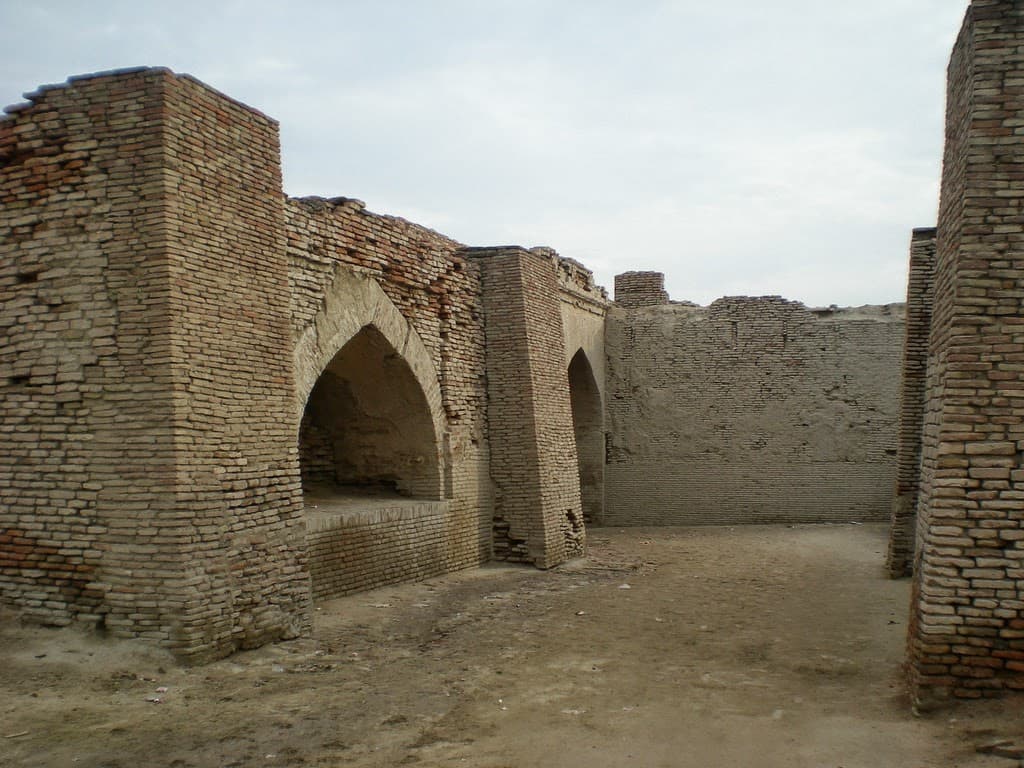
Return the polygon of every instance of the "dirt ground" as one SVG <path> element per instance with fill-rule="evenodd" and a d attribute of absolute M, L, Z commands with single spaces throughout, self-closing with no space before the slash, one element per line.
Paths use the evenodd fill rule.
<path fill-rule="evenodd" d="M 551 571 L 495 566 L 325 602 L 317 606 L 314 637 L 250 651 L 204 667 L 182 668 L 161 652 L 136 642 L 113 641 L 78 631 L 22 627 L 10 613 L 0 617 L 0 766 L 166 766 L 463 766 L 485 768 L 536 766 L 811 767 L 1016 768 L 1016 760 L 975 753 L 976 746 L 1002 737 L 1024 745 L 1024 701 L 972 702 L 916 719 L 900 683 L 909 585 L 884 578 L 885 526 L 824 526 L 591 530 L 589 557 Z"/>

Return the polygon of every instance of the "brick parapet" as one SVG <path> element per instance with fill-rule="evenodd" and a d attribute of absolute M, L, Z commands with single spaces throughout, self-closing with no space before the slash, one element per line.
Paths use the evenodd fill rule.
<path fill-rule="evenodd" d="M 1017 118 L 1023 105 L 1017 82 L 1024 81 L 1024 64 L 1017 53 L 1024 39 L 1024 6 L 1012 0 L 973 0 L 949 63 L 946 142 L 938 231 L 918 514 L 918 540 L 909 635 L 910 674 L 915 699 L 924 706 L 945 695 L 971 698 L 1024 689 L 1024 617 L 1021 586 L 1024 581 L 1024 472 L 1021 467 L 1024 425 L 1024 305 L 1024 213 L 1018 203 L 1024 196 L 1024 185 L 1015 156 L 1023 145 Z"/>
<path fill-rule="evenodd" d="M 924 415 L 928 344 L 930 332 L 936 240 L 936 228 L 920 228 L 914 230 L 911 238 L 906 306 L 906 325 L 903 354 L 897 451 L 897 472 L 887 559 L 888 574 L 894 578 L 911 575 L 916 537 L 916 512 L 920 479 L 921 442 Z"/>

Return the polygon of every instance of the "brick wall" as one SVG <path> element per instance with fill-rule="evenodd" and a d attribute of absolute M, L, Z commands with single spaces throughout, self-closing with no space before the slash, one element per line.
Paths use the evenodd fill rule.
<path fill-rule="evenodd" d="M 343 514 L 307 513 L 309 561 L 315 600 L 347 594 L 399 582 L 416 580 L 443 573 L 450 568 L 445 547 L 441 546 L 438 531 L 444 531 L 450 515 L 449 502 L 416 500 L 388 505 L 382 504 Z"/>
<path fill-rule="evenodd" d="M 310 531 L 310 565 L 317 597 L 434 575 L 479 564 L 491 558 L 492 495 L 487 438 L 485 357 L 479 264 L 461 254 L 462 245 L 431 230 L 398 218 L 373 214 L 358 200 L 309 198 L 286 201 L 292 336 L 296 343 L 312 330 L 324 310 L 325 296 L 339 280 L 339 271 L 375 281 L 426 350 L 423 376 L 432 378 L 441 398 L 435 428 L 439 462 L 443 464 L 444 505 L 413 504 L 384 523 L 359 515 L 336 518 L 334 524 Z M 305 375 L 301 368 L 320 364 L 299 359 L 300 377 L 315 378 L 322 370 Z M 339 350 L 333 348 L 323 351 L 327 360 Z M 364 299 L 353 298 L 351 303 L 363 305 Z M 375 321 L 370 315 L 355 323 Z"/>
<path fill-rule="evenodd" d="M 606 416 L 609 439 L 606 470 L 605 525 L 711 524 L 882 520 L 888 518 L 894 481 L 899 360 L 903 334 L 902 306 L 815 311 L 777 297 L 720 299 L 707 308 L 674 304 L 610 309 L 607 326 L 608 363 Z"/>
<path fill-rule="evenodd" d="M 916 698 L 923 705 L 947 692 L 959 697 L 987 696 L 1024 688 L 1024 494 L 1021 458 L 1024 447 L 1024 214 L 1024 176 L 1020 171 L 1020 114 L 1023 104 L 1024 65 L 1018 53 L 1024 41 L 1024 5 L 1010 0 L 974 0 L 949 62 L 946 138 L 938 232 L 922 452 L 917 551 L 909 637 L 910 675 Z"/>
<path fill-rule="evenodd" d="M 911 575 L 915 543 L 916 511 L 920 478 L 921 438 L 924 414 L 927 351 L 933 301 L 932 292 L 937 231 L 933 228 L 914 229 L 911 241 L 906 308 L 906 320 L 898 429 L 896 490 L 893 502 L 887 568 L 893 578 Z"/>
<path fill-rule="evenodd" d="M 635 307 L 668 303 L 669 297 L 664 288 L 664 273 L 649 271 L 631 271 L 614 276 L 614 291 L 616 304 L 623 307 Z"/>
<path fill-rule="evenodd" d="M 565 355 L 576 444 L 584 519 L 587 525 L 600 525 L 603 519 L 605 438 L 604 428 L 605 348 L 605 319 L 610 302 L 603 287 L 595 285 L 592 272 L 573 260 L 558 256 L 551 251 L 558 278 Z"/>
<path fill-rule="evenodd" d="M 531 562 L 547 568 L 584 551 L 584 532 L 560 301 L 555 262 L 546 248 L 533 252 L 511 247 L 470 250 L 483 272 L 483 299 L 486 319 L 491 471 L 495 486 L 494 555 L 499 559 Z"/>
<path fill-rule="evenodd" d="M 0 471 L 3 600 L 46 622 L 95 621 L 117 635 L 150 637 L 187 656 L 207 657 L 302 631 L 308 621 L 308 577 L 305 572 L 294 438 L 274 414 L 292 401 L 285 270 L 276 124 L 195 82 L 162 70 L 140 70 L 85 78 L 41 91 L 0 125 L 3 255 L 3 396 Z"/>
<path fill-rule="evenodd" d="M 161 227 L 166 214 L 162 174 L 163 78 L 159 73 L 137 72 L 114 77 L 85 78 L 38 90 L 0 125 L 0 387 L 0 595 L 34 619 L 62 625 L 75 619 L 118 626 L 131 621 L 144 636 L 166 639 L 168 632 L 155 594 L 163 588 L 157 574 L 129 571 L 133 546 L 171 573 L 180 571 L 180 555 L 157 540 L 157 527 L 148 524 L 137 541 L 124 535 L 137 517 L 150 517 L 154 499 L 170 502 L 174 452 L 167 416 L 172 411 L 168 267 Z"/>
<path fill-rule="evenodd" d="M 176 445 L 176 520 L 162 534 L 187 537 L 182 547 L 186 560 L 184 593 L 175 609 L 183 624 L 181 644 L 195 653 L 218 653 L 300 633 L 308 623 L 309 588 L 294 425 L 280 416 L 291 412 L 294 392 L 278 132 L 277 123 L 190 78 L 167 76 L 164 182 L 168 189 L 168 253 L 170 264 L 174 429 Z"/>

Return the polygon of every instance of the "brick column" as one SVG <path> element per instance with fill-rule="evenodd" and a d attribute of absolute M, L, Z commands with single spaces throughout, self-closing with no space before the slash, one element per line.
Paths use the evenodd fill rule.
<path fill-rule="evenodd" d="M 277 123 L 189 78 L 158 68 L 91 75 L 41 89 L 0 125 L 0 257 L 14 266 L 0 310 L 0 348 L 13 351 L 0 356 L 0 596 L 42 623 L 92 622 L 121 637 L 148 637 L 190 659 L 208 658 L 303 632 L 309 625 L 309 583 L 298 471 L 288 281 Z"/>
<path fill-rule="evenodd" d="M 466 253 L 481 262 L 487 348 L 488 412 L 491 476 L 496 486 L 494 552 L 497 559 L 531 562 L 545 569 L 583 552 L 584 532 L 557 278 L 553 261 L 544 253 L 534 253 L 518 247 L 467 249 Z"/>
<path fill-rule="evenodd" d="M 617 304 L 623 307 L 636 307 L 669 303 L 669 297 L 664 288 L 664 273 L 649 271 L 630 271 L 614 276 L 614 297 Z"/>
<path fill-rule="evenodd" d="M 936 228 L 920 228 L 913 231 L 910 250 L 910 261 L 906 305 L 906 327 L 904 344 L 897 455 L 897 477 L 887 562 L 890 576 L 894 578 L 911 575 L 915 543 L 916 512 L 920 477 L 921 439 L 925 400 L 925 378 L 933 296 L 933 280 L 936 240 Z"/>
<path fill-rule="evenodd" d="M 949 62 L 946 141 L 938 233 L 922 454 L 917 553 L 909 636 L 911 682 L 918 705 L 929 705 L 934 693 L 977 698 L 1024 688 L 1024 470 L 1024 178 L 1018 158 L 1024 149 L 1018 118 L 1024 108 L 1024 94 L 1014 83 L 1024 81 L 1024 62 L 1017 53 L 1024 44 L 1024 4 L 1017 0 L 974 0 Z"/>

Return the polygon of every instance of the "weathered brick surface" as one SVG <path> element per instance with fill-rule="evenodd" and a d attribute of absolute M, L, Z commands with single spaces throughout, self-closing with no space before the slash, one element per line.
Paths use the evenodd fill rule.
<path fill-rule="evenodd" d="M 1 526 L 18 548 L 3 549 L 3 599 L 50 623 L 82 619 L 100 622 L 115 634 L 153 638 L 188 656 L 208 656 L 302 631 L 308 621 L 308 592 L 294 436 L 273 414 L 293 398 L 287 329 L 288 310 L 276 124 L 195 82 L 160 69 L 79 79 L 32 96 L 32 103 L 0 123 L 4 326 L 0 493 L 4 494 Z"/>
<path fill-rule="evenodd" d="M 150 637 L 190 658 L 204 658 L 302 632 L 309 626 L 310 571 L 318 597 L 478 564 L 492 556 L 495 517 L 488 434 L 487 362 L 497 365 L 491 384 L 499 412 L 515 393 L 502 389 L 503 357 L 485 354 L 483 261 L 449 238 L 399 219 L 371 214 L 357 200 L 286 199 L 281 191 L 276 123 L 191 79 L 158 68 L 94 75 L 42 90 L 0 123 L 1 330 L 0 599 L 47 623 L 94 621 L 118 635 Z M 532 426 L 517 446 L 532 457 L 532 476 L 502 482 L 533 484 L 536 509 L 524 510 L 523 552 L 545 567 L 582 550 L 583 542 L 563 322 L 571 319 L 573 345 L 599 356 L 605 298 L 588 271 L 548 251 L 534 251 L 515 264 L 518 296 L 503 297 L 499 279 L 490 295 L 496 306 L 506 299 L 521 312 L 529 397 L 517 401 L 515 418 Z M 403 494 L 428 497 L 402 501 L 384 517 L 344 513 L 327 525 L 304 509 L 299 438 L 309 483 L 391 483 Z M 303 424 L 309 396 L 328 367 L 327 385 L 352 400 L 365 433 L 344 437 L 361 454 L 338 470 L 337 403 L 319 403 L 327 423 Z M 375 390 L 391 390 L 392 402 L 370 402 Z M 380 388 L 363 363 L 380 362 Z"/>
<path fill-rule="evenodd" d="M 312 328 L 323 309 L 324 296 L 338 279 L 339 270 L 373 278 L 415 332 L 429 356 L 427 375 L 435 378 L 443 409 L 436 437 L 440 460 L 444 467 L 443 514 L 430 506 L 430 514 L 400 516 L 385 527 L 358 518 L 310 536 L 310 555 L 315 595 L 340 594 L 402 580 L 420 578 L 485 562 L 491 554 L 492 492 L 488 469 L 484 335 L 479 265 L 462 253 L 462 245 L 431 230 L 394 217 L 372 214 L 357 200 L 309 198 L 287 200 L 287 229 L 293 339 L 297 342 Z M 357 568 L 344 567 L 345 562 L 360 562 Z M 329 358 L 339 349 L 324 350 Z M 312 363 L 299 359 L 299 367 Z"/>
<path fill-rule="evenodd" d="M 471 250 L 483 272 L 483 296 L 486 319 L 491 471 L 495 486 L 495 510 L 494 549 L 496 558 L 531 562 L 547 568 L 582 552 L 585 538 L 565 353 L 565 345 L 555 260 L 547 249 L 496 248 Z"/>
<path fill-rule="evenodd" d="M 902 306 L 814 311 L 777 297 L 720 299 L 707 308 L 674 304 L 612 309 L 608 316 L 607 430 L 609 434 L 604 523 L 614 525 L 703 524 L 878 520 L 888 518 L 894 481 L 899 358 L 903 334 Z"/>
<path fill-rule="evenodd" d="M 594 284 L 592 273 L 576 261 L 558 256 L 552 251 L 551 256 L 555 263 L 561 302 L 562 326 L 574 433 L 576 441 L 582 509 L 586 524 L 601 524 L 603 520 L 605 449 L 604 400 L 605 380 L 605 320 L 610 304 L 604 289 Z"/>
<path fill-rule="evenodd" d="M 370 589 L 386 584 L 415 580 L 442 573 L 452 567 L 444 544 L 443 533 L 450 519 L 449 503 L 441 501 L 416 501 L 364 512 L 322 516 L 312 515 L 307 519 L 309 558 L 314 600 Z"/>
<path fill-rule="evenodd" d="M 652 305 L 665 304 L 669 303 L 669 297 L 664 288 L 664 273 L 649 271 L 631 271 L 615 275 L 614 282 L 615 303 L 622 307 L 636 307 Z"/>
<path fill-rule="evenodd" d="M 924 413 L 928 342 L 933 301 L 933 286 L 936 230 L 932 228 L 914 229 L 911 242 L 906 308 L 906 320 L 898 433 L 896 490 L 893 504 L 887 565 L 891 577 L 910 576 L 912 569 L 915 542 L 916 511 L 920 478 L 921 441 Z"/>
<path fill-rule="evenodd" d="M 946 140 L 938 230 L 918 512 L 918 543 L 909 637 L 910 673 L 916 697 L 924 703 L 939 693 L 976 698 L 1024 688 L 1024 595 L 1024 472 L 1021 465 L 1024 435 L 1024 177 L 1019 159 L 1024 143 L 1020 115 L 1024 102 L 1024 59 L 1019 55 L 1024 39 L 1024 4 L 1016 0 L 973 0 L 949 63 Z"/>

